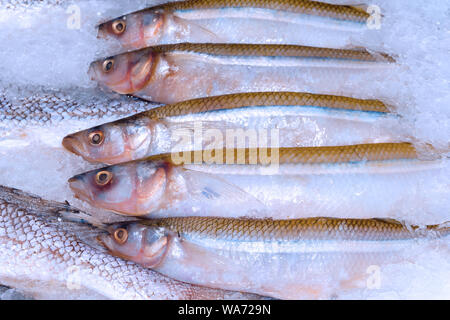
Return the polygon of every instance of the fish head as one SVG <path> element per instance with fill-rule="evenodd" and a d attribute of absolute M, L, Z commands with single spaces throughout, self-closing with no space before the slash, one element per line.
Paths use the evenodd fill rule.
<path fill-rule="evenodd" d="M 168 250 L 169 242 L 169 236 L 165 229 L 156 225 L 134 222 L 129 222 L 112 225 L 108 227 L 108 233 L 100 235 L 99 240 L 113 255 L 136 262 L 146 267 L 155 267 L 161 263 Z"/>
<path fill-rule="evenodd" d="M 150 45 L 154 45 L 158 43 L 163 34 L 164 20 L 164 14 L 157 10 L 147 10 L 144 12 L 140 12 L 132 13 L 104 23 L 100 24 L 98 28 L 98 38 L 113 39 L 117 40 L 122 47 L 129 49 L 139 49 Z"/>
<path fill-rule="evenodd" d="M 147 118 L 127 118 L 117 121 L 108 123 L 68 135 L 62 141 L 63 146 L 69 151 L 81 156 L 85 159 L 92 162 L 100 162 L 108 164 L 115 164 L 143 158 L 151 152 L 154 142 L 154 133 L 156 122 Z"/>
<path fill-rule="evenodd" d="M 157 60 L 158 54 L 153 52 L 150 47 L 142 50 L 134 51 L 98 60 L 91 63 L 88 73 L 92 80 L 96 81 L 101 85 L 121 94 L 131 94 L 141 90 L 151 81 Z"/>
<path fill-rule="evenodd" d="M 163 161 L 136 161 L 110 166 L 77 175 L 69 179 L 69 185 L 74 193 L 75 197 L 86 202 L 95 207 L 113 211 L 123 215 L 136 216 L 145 216 L 161 208 L 165 201 L 169 175 L 170 165 Z"/>

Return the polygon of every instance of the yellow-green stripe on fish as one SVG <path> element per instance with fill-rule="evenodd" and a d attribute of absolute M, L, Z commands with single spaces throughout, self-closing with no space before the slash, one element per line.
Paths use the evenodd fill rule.
<path fill-rule="evenodd" d="M 273 1 L 259 0 L 246 1 L 221 0 L 217 1 L 186 1 L 170 2 L 145 9 L 102 23 L 99 27 L 99 37 L 115 38 L 124 47 L 128 49 L 138 49 L 146 46 L 164 43 L 183 42 L 225 42 L 253 42 L 268 38 L 271 42 L 290 43 L 304 43 L 311 39 L 311 34 L 321 32 L 327 32 L 336 37 L 342 37 L 341 41 L 332 43 L 339 44 L 344 43 L 352 33 L 364 31 L 366 23 L 370 15 L 362 9 L 350 6 L 298 0 L 290 1 L 277 0 Z M 296 28 L 296 32 L 283 32 L 286 24 L 292 28 Z"/>
<path fill-rule="evenodd" d="M 209 215 L 229 217 L 271 217 L 275 219 L 300 218 L 318 214 L 335 217 L 401 216 L 407 212 L 424 210 L 424 206 L 439 206 L 439 199 L 446 194 L 448 183 L 442 173 L 447 163 L 431 150 L 418 152 L 409 143 L 383 143 L 332 147 L 229 149 L 203 150 L 152 156 L 146 159 L 113 165 L 77 175 L 68 181 L 76 197 L 94 206 L 126 215 L 148 217 L 187 216 L 193 215 L 202 216 Z"/>
<path fill-rule="evenodd" d="M 254 295 L 242 294 L 206 288 L 176 281 L 165 277 L 160 274 L 112 256 L 99 247 L 95 238 L 104 230 L 91 227 L 84 223 L 76 223 L 62 219 L 58 215 L 71 214 L 78 218 L 87 215 L 65 203 L 49 201 L 16 189 L 0 186 L 0 283 L 10 286 L 36 299 L 136 299 L 140 300 L 163 299 L 224 299 L 232 297 L 238 299 L 259 299 Z M 77 271 L 76 288 L 69 285 L 68 273 Z"/>
<path fill-rule="evenodd" d="M 276 127 L 279 139 L 268 144 L 269 146 L 288 147 L 325 146 L 380 142 L 398 142 L 402 134 L 396 131 L 398 116 L 389 112 L 389 108 L 382 101 L 369 99 L 358 99 L 340 96 L 315 94 L 296 92 L 256 92 L 233 94 L 190 100 L 155 108 L 129 117 L 71 134 L 64 138 L 63 144 L 66 149 L 79 155 L 89 161 L 112 164 L 145 158 L 152 155 L 172 152 L 177 150 L 193 150 L 194 146 L 180 144 L 176 135 L 180 132 L 202 135 L 201 148 L 206 149 L 214 148 L 211 139 L 203 138 L 207 133 L 220 131 L 224 142 L 227 137 L 227 129 L 233 132 L 241 129 L 243 136 L 252 132 L 269 135 Z M 250 146 L 238 145 L 242 148 Z"/>

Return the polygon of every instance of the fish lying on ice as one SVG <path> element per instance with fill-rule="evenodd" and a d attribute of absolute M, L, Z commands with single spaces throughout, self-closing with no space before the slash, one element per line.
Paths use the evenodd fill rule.
<path fill-rule="evenodd" d="M 92 90 L 74 88 L 70 90 L 44 90 L 40 88 L 32 88 L 26 92 L 21 92 L 21 88 L 15 88 L 9 92 L 5 89 L 0 89 L 0 108 L 2 111 L 0 114 L 0 128 L 4 127 L 6 129 L 27 127 L 34 126 L 46 127 L 60 124 L 62 122 L 86 120 L 108 119 L 113 117 L 118 118 L 127 116 L 132 114 L 150 109 L 152 104 L 141 101 L 135 101 L 122 97 L 117 97 L 111 98 L 103 96 Z"/>
<path fill-rule="evenodd" d="M 197 99 L 159 107 L 123 119 L 98 126 L 66 136 L 62 143 L 66 149 L 81 156 L 88 161 L 112 164 L 140 159 L 148 156 L 182 150 L 209 149 L 216 148 L 219 143 L 224 147 L 226 138 L 242 129 L 241 135 L 250 141 L 243 141 L 238 147 L 244 148 L 256 143 L 259 147 L 267 141 L 265 145 L 275 147 L 292 147 L 342 145 L 365 143 L 399 142 L 401 135 L 397 130 L 399 126 L 397 115 L 390 113 L 388 107 L 380 101 L 356 99 L 338 96 L 290 92 L 261 92 L 257 93 L 244 93 Z M 256 138 L 250 142 L 252 134 Z M 264 137 L 256 137 L 264 133 Z M 199 135 L 201 142 L 197 141 Z"/>
<path fill-rule="evenodd" d="M 224 44 L 218 43 L 201 44 L 181 43 L 177 44 L 156 46 L 121 54 L 93 62 L 89 70 L 90 77 L 109 89 L 122 94 L 130 94 L 150 101 L 162 103 L 173 103 L 195 98 L 241 92 L 260 91 L 310 91 L 312 84 L 329 90 L 328 83 L 339 84 L 345 82 L 352 73 L 371 70 L 370 78 L 374 76 L 376 70 L 395 65 L 393 58 L 384 53 L 370 52 L 364 49 L 334 49 L 287 45 Z"/>
<path fill-rule="evenodd" d="M 403 224 L 390 219 L 349 219 L 311 218 L 295 220 L 261 220 L 202 217 L 187 217 L 144 221 L 110 225 L 109 234 L 100 236 L 103 244 L 114 254 L 136 262 L 179 280 L 218 288 L 247 291 L 283 299 L 306 299 L 329 298 L 353 290 L 366 290 L 370 267 L 377 267 L 383 277 L 387 266 L 398 263 L 414 261 L 414 253 L 439 248 L 435 241 L 448 249 L 449 223 L 420 228 Z"/>
<path fill-rule="evenodd" d="M 84 239 L 92 238 L 101 233 L 89 225 L 60 220 L 59 215 L 64 212 L 79 215 L 79 211 L 64 204 L 44 200 L 15 189 L 0 186 L 0 283 L 15 288 L 37 299 L 92 299 L 96 298 L 123 299 L 188 299 L 259 298 L 254 295 L 250 295 L 200 287 L 176 281 L 127 261 L 111 256 L 100 246 L 90 246 Z"/>
<path fill-rule="evenodd" d="M 450 182 L 445 174 L 446 160 L 430 154 L 428 160 L 418 154 L 413 146 L 407 143 L 388 143 L 330 147 L 253 149 L 223 149 L 196 151 L 153 156 L 145 159 L 110 166 L 80 174 L 70 179 L 69 184 L 76 197 L 87 202 L 93 206 L 114 211 L 122 214 L 149 217 L 187 216 L 262 217 L 271 217 L 275 219 L 298 218 L 321 215 L 335 217 L 349 217 L 398 216 L 407 212 L 435 209 L 442 214 L 435 206 L 446 205 L 439 199 L 446 199 Z"/>
<path fill-rule="evenodd" d="M 125 49 L 137 49 L 156 44 L 182 42 L 214 42 L 255 43 L 263 41 L 267 43 L 297 43 L 301 44 L 322 42 L 336 46 L 347 44 L 351 35 L 357 32 L 361 32 L 367 29 L 366 24 L 370 15 L 362 9 L 350 6 L 336 5 L 311 1 L 294 1 L 278 0 L 274 1 L 254 0 L 207 0 L 205 1 L 181 1 L 166 3 L 132 13 L 123 16 L 101 24 L 98 31 L 99 37 L 116 39 Z M 297 32 L 292 32 L 294 27 Z"/>

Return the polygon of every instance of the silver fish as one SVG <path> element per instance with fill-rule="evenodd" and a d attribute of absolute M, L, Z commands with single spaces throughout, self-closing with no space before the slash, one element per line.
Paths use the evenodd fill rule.
<path fill-rule="evenodd" d="M 80 215 L 79 211 L 64 204 L 44 200 L 17 190 L 0 186 L 0 283 L 15 288 L 37 299 L 90 299 L 94 298 L 125 299 L 212 299 L 235 298 L 255 298 L 255 296 L 210 289 L 191 285 L 173 280 L 124 260 L 111 256 L 98 246 L 87 244 L 101 231 L 86 224 L 79 225 L 74 218 Z M 73 221 L 60 222 L 61 216 L 70 216 Z"/>
<path fill-rule="evenodd" d="M 84 120 L 89 120 L 119 118 L 150 109 L 153 105 L 147 102 L 140 101 L 123 97 L 107 97 L 93 90 L 87 89 L 82 90 L 75 88 L 71 90 L 52 90 L 32 87 L 27 89 L 21 88 L 0 88 L 0 128 L 10 129 L 15 128 L 32 126 L 36 125 L 42 127 L 57 125 L 62 122 Z"/>

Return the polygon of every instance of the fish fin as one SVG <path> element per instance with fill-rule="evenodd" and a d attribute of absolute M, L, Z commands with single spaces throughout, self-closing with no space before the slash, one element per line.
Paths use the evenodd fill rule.
<path fill-rule="evenodd" d="M 369 7 L 369 5 L 367 4 L 362 3 L 360 4 L 344 4 L 346 3 L 342 4 L 342 5 L 346 5 L 355 9 L 359 11 L 367 12 L 367 10 Z"/>
<path fill-rule="evenodd" d="M 244 204 L 250 210 L 246 211 L 242 211 L 243 215 L 249 212 L 254 212 L 267 211 L 266 206 L 259 200 L 245 191 L 234 185 L 212 174 L 188 169 L 183 169 L 183 175 L 186 179 L 187 187 L 190 192 L 191 199 L 196 203 L 209 205 L 210 204 L 214 205 L 214 209 L 222 209 L 233 210 L 232 205 L 230 209 L 230 204 L 240 207 Z"/>
<path fill-rule="evenodd" d="M 193 120 L 178 123 L 167 121 L 165 123 L 166 127 L 170 127 L 170 131 L 178 134 L 172 134 L 172 150 L 179 151 L 184 150 L 182 151 L 190 150 L 223 148 L 225 141 L 225 133 L 227 129 L 239 129 L 240 125 L 226 124 L 222 121 L 199 121 Z M 201 143 L 201 147 L 193 144 L 197 141 L 192 138 L 188 141 L 183 141 L 184 137 L 194 137 L 196 133 L 202 139 Z M 201 129 L 201 133 L 197 131 Z"/>
<path fill-rule="evenodd" d="M 196 39 L 201 39 L 200 41 L 198 40 L 195 42 L 217 42 L 221 43 L 222 42 L 227 42 L 223 39 L 210 30 L 195 23 L 179 17 L 177 16 L 173 16 L 174 22 L 182 29 L 177 32 L 182 33 L 188 33 L 196 36 Z M 206 37 L 204 39 L 198 37 Z M 181 34 L 176 36 L 181 37 Z"/>

